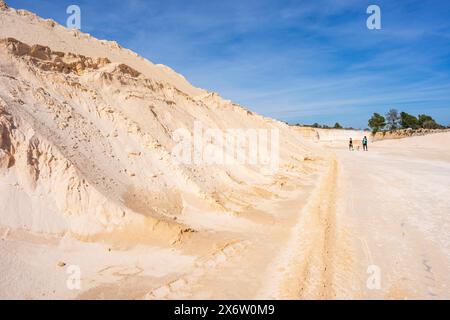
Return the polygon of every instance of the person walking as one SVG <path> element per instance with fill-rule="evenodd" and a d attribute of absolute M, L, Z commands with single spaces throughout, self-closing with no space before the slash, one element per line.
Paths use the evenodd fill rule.
<path fill-rule="evenodd" d="M 363 147 L 363 151 L 368 151 L 368 140 L 366 136 L 365 135 L 362 141 Z"/>
<path fill-rule="evenodd" d="M 349 151 L 353 151 L 354 150 L 353 146 L 353 142 L 351 137 L 349 140 Z"/>

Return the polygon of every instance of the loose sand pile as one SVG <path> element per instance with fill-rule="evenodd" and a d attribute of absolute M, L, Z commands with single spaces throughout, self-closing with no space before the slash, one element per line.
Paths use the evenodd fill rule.
<path fill-rule="evenodd" d="M 222 250 L 239 251 L 247 238 L 263 236 L 267 229 L 295 218 L 292 213 L 275 210 L 277 202 L 300 198 L 304 203 L 317 178 L 327 166 L 326 153 L 283 123 L 254 114 L 216 94 L 194 87 L 168 67 L 154 64 L 113 42 L 99 40 L 75 30 L 68 30 L 52 21 L 42 19 L 32 13 L 2 6 L 0 17 L 0 221 L 5 239 L 2 243 L 1 297 L 76 297 L 83 293 L 66 289 L 65 265 L 80 265 L 83 275 L 84 291 L 95 290 L 89 297 L 100 297 L 95 289 L 104 269 L 124 268 L 127 279 L 136 269 L 141 278 L 142 292 L 126 290 L 120 293 L 121 297 L 141 298 L 159 283 L 176 276 L 180 261 L 190 262 L 185 271 L 189 273 L 200 260 Z M 192 133 L 197 122 L 207 129 L 255 129 L 276 130 L 279 134 L 279 162 L 275 171 L 259 165 L 235 162 L 230 165 L 188 164 L 174 161 L 171 152 L 176 144 L 175 133 L 182 128 Z M 97 289 L 102 294 L 120 294 L 115 291 Z M 145 257 L 138 264 L 136 249 Z M 152 254 L 156 247 L 163 254 Z M 25 273 L 30 279 L 21 281 Z"/>

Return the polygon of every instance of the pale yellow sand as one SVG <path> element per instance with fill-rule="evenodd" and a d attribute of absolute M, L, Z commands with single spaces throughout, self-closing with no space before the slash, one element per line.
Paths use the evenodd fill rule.
<path fill-rule="evenodd" d="M 156 65 L 111 42 L 100 41 L 80 32 L 72 31 L 28 12 L 1 6 L 0 11 L 0 63 L 0 298 L 45 299 L 147 299 L 360 298 L 449 298 L 449 223 L 450 133 L 369 144 L 370 152 L 347 152 L 346 141 L 349 135 L 362 136 L 365 132 L 297 130 L 283 123 L 254 114 L 216 95 L 194 87 L 168 67 Z M 172 134 L 180 127 L 191 131 L 195 120 L 200 120 L 205 127 L 223 130 L 230 128 L 277 129 L 280 135 L 280 163 L 274 173 L 259 165 L 189 165 L 173 162 L 169 154 L 174 144 Z M 370 290 L 367 269 L 380 271 L 380 287 Z M 80 271 L 80 289 L 70 289 L 73 267 Z"/>
<path fill-rule="evenodd" d="M 68 239 L 57 239 L 28 236 L 3 229 L 2 254 L 2 297 L 39 298 L 141 298 L 160 299 L 183 298 L 189 299 L 244 298 L 324 298 L 439 299 L 448 298 L 450 257 L 449 218 L 450 210 L 448 180 L 450 176 L 450 155 L 447 146 L 450 141 L 450 133 L 379 142 L 369 145 L 370 152 L 350 152 L 345 149 L 335 148 L 336 158 L 317 183 L 311 182 L 303 187 L 309 192 L 290 195 L 292 200 L 261 202 L 261 208 L 270 214 L 263 219 L 263 211 L 254 213 L 262 219 L 257 228 L 237 230 L 234 234 L 236 241 L 226 242 L 212 250 L 205 250 L 201 240 L 191 239 L 191 245 L 175 246 L 170 249 L 140 246 L 127 250 L 108 250 L 107 245 L 85 244 Z M 59 261 L 80 265 L 83 271 L 82 292 L 66 290 L 66 267 L 56 266 Z M 366 286 L 374 266 L 380 270 L 380 288 Z M 210 235 L 217 241 L 221 235 Z"/>
<path fill-rule="evenodd" d="M 247 274 L 260 274 L 280 246 L 279 239 L 287 238 L 286 228 L 295 221 L 299 208 L 305 204 L 320 175 L 327 169 L 328 152 L 297 134 L 287 124 L 255 114 L 215 94 L 194 87 L 168 67 L 156 65 L 112 42 L 98 40 L 80 32 L 68 30 L 52 21 L 43 19 L 29 12 L 0 6 L 0 193 L 1 259 L 0 298 L 149 298 L 209 296 L 207 290 L 193 288 L 212 270 L 215 280 L 222 281 L 214 273 L 217 267 L 239 258 L 249 245 L 253 246 L 251 257 L 263 257 L 265 264 L 254 261 Z M 205 128 L 225 131 L 229 129 L 260 129 L 279 132 L 279 162 L 274 170 L 263 166 L 235 161 L 228 165 L 212 165 L 204 161 L 198 164 L 179 163 L 170 155 L 175 145 L 174 133 L 181 128 L 192 134 L 197 121 Z M 72 265 L 81 269 L 82 290 L 70 291 L 66 285 Z M 240 293 L 232 285 L 234 296 L 249 296 L 258 290 L 259 284 L 250 278 Z M 228 295 L 231 291 L 211 292 L 211 297 Z M 286 206 L 285 201 L 296 201 L 296 206 Z M 267 234 L 274 240 L 267 245 Z M 183 293 L 181 284 L 190 289 Z M 171 290 L 166 287 L 175 280 Z"/>
<path fill-rule="evenodd" d="M 402 299 L 448 299 L 450 295 L 450 170 L 450 132 L 395 140 L 382 141 L 369 145 L 369 152 L 349 152 L 345 150 L 336 151 L 340 167 L 338 212 L 337 217 L 337 227 L 342 233 L 350 248 L 348 253 L 351 257 L 350 271 L 342 273 L 343 279 L 337 277 L 335 281 L 336 293 L 337 297 L 348 297 Z M 364 283 L 369 276 L 367 270 L 369 265 L 379 266 L 381 273 L 381 290 L 369 290 Z M 336 266 L 341 266 L 338 258 Z M 355 288 L 351 284 L 357 284 Z"/>

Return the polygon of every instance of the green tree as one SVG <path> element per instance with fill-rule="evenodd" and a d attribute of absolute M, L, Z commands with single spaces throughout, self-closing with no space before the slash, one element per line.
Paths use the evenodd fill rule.
<path fill-rule="evenodd" d="M 444 128 L 443 126 L 439 124 L 430 116 L 423 114 L 418 116 L 418 121 L 419 125 L 421 128 L 432 129 L 437 129 Z"/>
<path fill-rule="evenodd" d="M 435 121 L 431 116 L 423 114 L 419 114 L 418 117 L 418 125 L 421 127 L 423 127 L 424 123 L 427 122 L 435 122 Z"/>
<path fill-rule="evenodd" d="M 406 129 L 408 128 L 417 129 L 419 126 L 419 122 L 417 118 L 416 117 L 405 112 L 401 112 L 400 117 L 400 121 L 402 128 Z"/>
<path fill-rule="evenodd" d="M 334 126 L 335 129 L 342 129 L 343 128 L 337 121 Z"/>
<path fill-rule="evenodd" d="M 368 122 L 368 126 L 372 129 L 372 131 L 374 134 L 379 131 L 383 129 L 386 125 L 386 119 L 381 115 L 377 113 L 374 113 L 372 117 L 370 118 Z"/>
<path fill-rule="evenodd" d="M 421 128 L 430 129 L 437 129 L 441 128 L 441 126 L 433 120 L 427 120 L 422 123 Z"/>
<path fill-rule="evenodd" d="M 387 128 L 388 126 L 389 130 L 394 130 L 398 129 L 400 120 L 400 115 L 397 109 L 391 109 L 386 113 L 385 117 L 386 115 Z"/>

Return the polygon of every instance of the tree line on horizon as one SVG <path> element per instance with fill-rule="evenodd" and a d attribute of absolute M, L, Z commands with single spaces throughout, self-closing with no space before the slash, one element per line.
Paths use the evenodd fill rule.
<path fill-rule="evenodd" d="M 384 116 L 375 112 L 368 121 L 369 128 L 363 129 L 368 131 L 370 128 L 374 134 L 380 131 L 392 131 L 400 129 L 441 129 L 450 128 L 450 126 L 446 127 L 436 122 L 431 116 L 424 114 L 419 114 L 417 117 L 406 112 L 400 112 L 396 109 L 390 109 Z M 316 123 L 310 124 L 295 124 L 295 126 L 299 126 L 324 129 L 335 129 L 358 130 L 363 130 L 350 127 L 343 127 L 338 121 L 332 127 L 325 124 Z"/>
<path fill-rule="evenodd" d="M 317 123 L 309 124 L 301 124 L 297 123 L 296 126 L 310 127 L 312 128 L 331 129 L 342 129 L 351 130 L 355 130 L 355 128 L 351 127 L 344 127 L 338 122 L 336 122 L 334 126 L 329 126 L 324 124 L 322 125 L 316 122 Z"/>
<path fill-rule="evenodd" d="M 372 134 L 381 131 L 394 131 L 400 129 L 445 129 L 446 127 L 441 125 L 434 120 L 431 116 L 424 114 L 419 114 L 417 117 L 413 115 L 409 114 L 405 112 L 400 112 L 396 109 L 391 109 L 383 116 L 378 113 L 374 113 L 368 121 L 368 125 L 372 130 Z"/>

